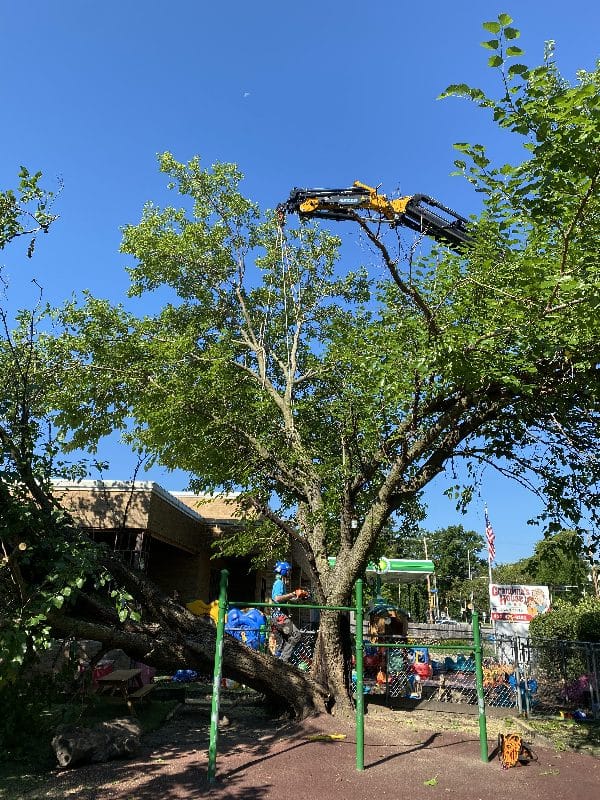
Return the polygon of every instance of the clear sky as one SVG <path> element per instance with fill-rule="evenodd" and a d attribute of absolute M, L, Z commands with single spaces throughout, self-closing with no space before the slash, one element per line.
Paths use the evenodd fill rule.
<path fill-rule="evenodd" d="M 156 169 L 156 154 L 167 149 L 183 162 L 198 154 L 206 166 L 220 160 L 236 162 L 245 175 L 244 192 L 264 206 L 272 208 L 295 186 L 347 186 L 356 178 L 390 192 L 429 194 L 466 215 L 478 211 L 478 198 L 462 180 L 451 177 L 454 141 L 484 142 L 500 160 L 511 145 L 467 101 L 435 99 L 448 84 L 464 82 L 486 88 L 494 80 L 479 42 L 488 37 L 480 23 L 509 12 L 520 31 L 525 63 L 540 63 L 545 40 L 556 39 L 558 68 L 571 80 L 579 68 L 592 69 L 599 54 L 600 14 L 595 0 L 550 0 L 404 3 L 399 0 L 305 0 L 301 3 L 179 0 L 54 0 L 0 0 L 0 78 L 2 89 L 0 137 L 0 187 L 13 186 L 20 163 L 44 172 L 47 183 L 64 182 L 56 207 L 61 219 L 39 243 L 35 259 L 25 264 L 14 249 L 3 254 L 10 307 L 31 306 L 35 298 L 33 277 L 44 287 L 44 299 L 57 304 L 83 289 L 118 302 L 128 288 L 123 256 L 118 253 L 121 225 L 138 222 L 144 201 L 167 202 L 163 178 Z M 540 533 L 524 523 L 538 508 L 530 496 L 490 472 L 471 511 L 464 518 L 441 493 L 441 482 L 429 492 L 428 529 L 459 523 L 483 533 L 483 501 L 487 501 L 495 532 L 499 563 L 527 556 Z M 100 454 L 111 461 L 110 478 L 130 478 L 135 461 L 128 452 L 108 443 Z M 156 480 L 168 489 L 184 489 L 187 476 L 155 469 L 140 478 Z"/>

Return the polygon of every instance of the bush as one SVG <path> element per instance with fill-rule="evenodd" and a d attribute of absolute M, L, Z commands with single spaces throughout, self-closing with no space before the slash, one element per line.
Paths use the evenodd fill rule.
<path fill-rule="evenodd" d="M 530 636 L 534 643 L 542 639 L 600 642 L 600 600 L 592 597 L 586 597 L 576 604 L 572 604 L 558 599 L 550 611 L 533 619 L 530 624 L 529 631 Z"/>
<path fill-rule="evenodd" d="M 577 607 L 578 614 L 576 624 L 576 638 L 581 641 L 592 642 L 600 642 L 600 599 L 589 597 L 583 599 Z"/>
<path fill-rule="evenodd" d="M 59 690 L 52 676 L 44 675 L 28 680 L 18 679 L 12 684 L 4 683 L 0 689 L 0 705 L 2 712 L 0 719 L 0 760 L 8 761 L 26 759 L 32 757 L 46 761 L 51 757 L 50 743 L 50 733 L 57 724 L 56 716 L 51 710 L 58 697 Z M 45 743 L 42 753 L 40 747 L 41 741 Z"/>

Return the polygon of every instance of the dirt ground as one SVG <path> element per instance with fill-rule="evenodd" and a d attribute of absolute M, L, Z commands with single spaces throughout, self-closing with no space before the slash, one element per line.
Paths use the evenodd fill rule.
<path fill-rule="evenodd" d="M 513 800 L 520 797 L 530 800 L 597 800 L 600 796 L 600 759 L 588 754 L 553 750 L 549 743 L 525 734 L 538 759 L 528 765 L 503 770 L 494 754 L 498 731 L 508 732 L 509 721 L 500 719 L 488 721 L 489 763 L 481 761 L 476 718 L 449 714 L 392 711 L 371 707 L 365 719 L 364 772 L 357 772 L 355 731 L 353 718 L 319 717 L 297 722 L 270 719 L 258 702 L 222 706 L 227 719 L 219 734 L 216 784 L 207 783 L 208 703 L 181 706 L 163 728 L 143 738 L 141 752 L 133 759 L 54 772 L 13 792 L 0 792 L 0 798 L 17 800 L 175 800 L 208 797 L 218 800 L 291 800 L 295 798 L 326 800 L 374 800 L 378 798 L 459 798 L 463 800 Z M 346 737 L 323 741 L 319 736 L 338 734 Z"/>

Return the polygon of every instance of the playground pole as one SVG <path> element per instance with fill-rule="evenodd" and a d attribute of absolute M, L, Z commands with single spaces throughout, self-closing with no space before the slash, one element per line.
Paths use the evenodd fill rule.
<path fill-rule="evenodd" d="M 485 701 L 483 681 L 483 668 L 482 651 L 478 612 L 474 611 L 472 615 L 472 625 L 474 645 L 476 686 L 478 702 L 479 724 L 479 733 L 481 760 L 485 763 L 489 762 L 487 735 L 487 727 L 485 711 Z"/>
<path fill-rule="evenodd" d="M 221 574 L 216 635 L 213 687 L 210 726 L 208 760 L 208 783 L 215 783 L 217 748 L 220 692 L 222 669 L 222 657 L 225 621 L 227 602 L 228 571 L 224 569 Z"/>
<path fill-rule="evenodd" d="M 355 709 L 356 715 L 356 768 L 359 772 L 364 770 L 364 695 L 363 672 L 363 580 L 358 578 L 355 589 L 356 607 L 355 651 L 356 671 L 356 705 Z"/>

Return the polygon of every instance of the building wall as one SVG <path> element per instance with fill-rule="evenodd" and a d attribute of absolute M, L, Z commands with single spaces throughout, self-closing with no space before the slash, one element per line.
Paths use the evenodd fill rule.
<path fill-rule="evenodd" d="M 178 548 L 197 555 L 201 553 L 208 554 L 212 538 L 212 534 L 208 525 L 202 521 L 187 514 L 179 512 L 163 497 L 154 491 L 150 498 L 148 520 L 148 528 L 152 536 Z"/>
<path fill-rule="evenodd" d="M 93 482 L 100 485 L 91 487 L 86 485 L 71 484 L 65 485 L 57 483 L 54 490 L 55 497 L 66 510 L 70 512 L 83 527 L 98 529 L 109 529 L 122 528 L 143 529 L 147 528 L 150 505 L 150 490 L 129 490 L 124 482 L 119 489 L 102 487 L 101 482 Z"/>
<path fill-rule="evenodd" d="M 109 481 L 85 481 L 81 483 L 56 482 L 54 495 L 82 526 L 93 532 L 95 538 L 119 550 L 133 549 L 131 542 L 140 541 L 144 546 L 144 559 L 136 561 L 132 553 L 122 553 L 126 562 L 135 567 L 144 565 L 148 577 L 170 596 L 176 591 L 183 602 L 200 599 L 207 603 L 218 598 L 221 570 L 226 567 L 229 572 L 229 598 L 238 601 L 262 600 L 265 593 L 260 575 L 250 567 L 250 560 L 245 558 L 220 558 L 213 555 L 212 542 L 227 529 L 240 524 L 235 496 L 212 498 L 198 505 L 198 497 L 190 493 L 169 493 L 156 484 Z M 266 594 L 270 596 L 270 582 L 266 587 Z"/>
<path fill-rule="evenodd" d="M 177 591 L 182 602 L 185 603 L 195 599 L 201 599 L 208 602 L 208 589 L 210 577 L 210 559 L 207 553 L 195 554 L 183 553 L 175 547 L 157 539 L 152 539 L 150 549 L 147 574 L 149 579 L 155 583 L 168 595 L 173 597 L 173 592 Z"/>
<path fill-rule="evenodd" d="M 197 554 L 207 551 L 214 535 L 212 523 L 202 518 L 197 512 L 157 485 L 150 483 L 132 484 L 125 482 L 102 482 L 98 481 L 79 484 L 56 485 L 55 493 L 61 504 L 86 528 L 101 529 L 115 529 L 124 528 L 148 530 L 152 536 L 188 552 Z"/>
<path fill-rule="evenodd" d="M 240 521 L 238 502 L 236 494 L 222 495 L 199 495 L 189 492 L 172 492 L 172 495 L 184 504 L 208 520 L 223 521 Z"/>

